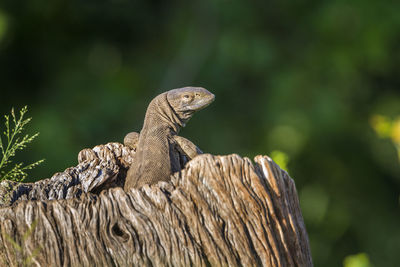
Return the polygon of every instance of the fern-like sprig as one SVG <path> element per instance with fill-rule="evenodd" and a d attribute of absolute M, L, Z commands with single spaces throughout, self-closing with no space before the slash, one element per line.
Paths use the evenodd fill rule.
<path fill-rule="evenodd" d="M 12 162 L 10 158 L 15 157 L 16 151 L 26 148 L 27 144 L 31 143 L 39 134 L 39 133 L 30 136 L 25 134 L 22 138 L 20 136 L 25 128 L 25 127 L 31 120 L 31 118 L 24 119 L 25 114 L 27 111 L 27 105 L 20 110 L 20 115 L 18 119 L 15 115 L 14 108 L 11 109 L 11 120 L 13 124 L 13 127 L 10 127 L 10 116 L 5 114 L 5 131 L 2 133 L 5 137 L 5 144 L 0 134 L 0 149 L 1 153 L 0 170 L 0 181 L 6 179 L 13 180 L 19 182 L 23 181 L 27 176 L 26 171 L 31 169 L 37 166 L 43 162 L 43 159 L 27 165 L 25 166 L 21 163 L 16 163 L 9 171 L 5 171 L 5 168 Z"/>

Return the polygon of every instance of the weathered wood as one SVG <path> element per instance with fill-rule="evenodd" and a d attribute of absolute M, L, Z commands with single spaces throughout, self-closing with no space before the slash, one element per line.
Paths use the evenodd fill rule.
<path fill-rule="evenodd" d="M 3 203 L 0 209 L 0 262 L 13 266 L 22 266 L 25 259 L 32 258 L 32 263 L 37 266 L 226 266 L 312 266 L 311 257 L 307 234 L 301 213 L 294 181 L 267 156 L 256 156 L 254 165 L 249 159 L 237 155 L 215 156 L 208 154 L 199 155 L 185 165 L 183 170 L 171 176 L 171 182 L 164 182 L 125 192 L 121 187 L 134 151 L 116 142 L 81 151 L 78 165 L 54 176 L 49 179 L 15 188 L 10 201 Z M 0 191 L 3 195 L 7 190 L 3 181 Z M 11 239 L 22 248 L 17 250 Z"/>

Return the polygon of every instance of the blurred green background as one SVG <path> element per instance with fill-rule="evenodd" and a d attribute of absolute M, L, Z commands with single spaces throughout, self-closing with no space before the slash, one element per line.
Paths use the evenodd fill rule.
<path fill-rule="evenodd" d="M 286 167 L 296 183 L 310 240 L 315 266 L 368 266 L 369 261 L 375 266 L 398 266 L 400 259 L 400 221 L 399 204 L 400 170 L 399 157 L 400 145 L 400 1 L 237 1 L 221 0 L 185 1 L 71 0 L 31 1 L 1 0 L 0 5 L 0 114 L 7 114 L 13 106 L 17 109 L 29 105 L 28 116 L 33 117 L 28 130 L 41 133 L 31 146 L 16 159 L 29 163 L 44 157 L 46 162 L 29 173 L 31 180 L 46 178 L 77 163 L 77 154 L 82 149 L 112 141 L 121 142 L 127 132 L 140 130 L 147 105 L 154 96 L 169 89 L 190 85 L 203 86 L 216 95 L 216 102 L 196 115 L 180 133 L 208 153 L 219 154 L 235 153 L 250 157 L 260 154 L 272 155 Z M 358 255 L 344 261 L 347 255 Z"/>

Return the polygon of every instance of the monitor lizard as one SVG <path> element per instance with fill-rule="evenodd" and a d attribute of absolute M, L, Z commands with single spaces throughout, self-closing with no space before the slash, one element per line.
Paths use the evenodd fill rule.
<path fill-rule="evenodd" d="M 146 184 L 152 184 L 162 181 L 169 181 L 170 175 L 181 169 L 179 156 L 176 152 L 176 149 L 191 159 L 198 154 L 203 153 L 190 141 L 177 135 L 180 128 L 185 126 L 185 125 L 195 112 L 204 108 L 214 101 L 215 96 L 206 89 L 199 87 L 184 87 L 165 92 L 155 97 L 150 103 L 147 109 L 142 129 L 139 134 L 134 132 L 128 134 L 124 140 L 125 145 L 136 147 L 136 152 L 133 156 L 133 162 L 128 171 L 125 182 L 124 190 L 127 191 L 131 188 L 139 188 Z"/>

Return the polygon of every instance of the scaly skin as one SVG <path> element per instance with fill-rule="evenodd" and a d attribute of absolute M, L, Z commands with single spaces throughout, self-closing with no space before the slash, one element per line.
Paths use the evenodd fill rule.
<path fill-rule="evenodd" d="M 138 135 L 136 150 L 133 158 L 133 162 L 127 174 L 124 190 L 127 191 L 131 188 L 139 188 L 146 184 L 153 184 L 162 181 L 169 181 L 171 174 L 180 170 L 179 156 L 177 156 L 174 147 L 178 144 L 183 151 L 191 158 L 195 156 L 199 151 L 195 145 L 188 140 L 177 136 L 179 129 L 185 125 L 195 112 L 204 108 L 214 101 L 215 96 L 204 88 L 196 87 L 183 87 L 185 88 L 174 89 L 159 95 L 153 99 L 149 105 L 146 113 L 143 127 L 139 135 L 130 133 L 125 139 L 126 142 L 135 143 Z"/>

